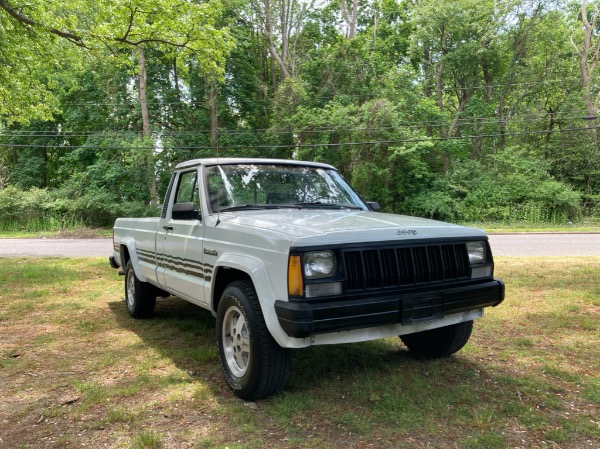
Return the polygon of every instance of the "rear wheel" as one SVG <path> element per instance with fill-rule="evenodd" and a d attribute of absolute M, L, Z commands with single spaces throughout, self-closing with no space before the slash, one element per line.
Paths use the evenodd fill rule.
<path fill-rule="evenodd" d="M 470 338 L 473 326 L 473 321 L 467 321 L 452 325 L 426 331 L 400 336 L 401 339 L 411 352 L 427 357 L 436 358 L 447 357 L 463 348 Z"/>
<path fill-rule="evenodd" d="M 226 381 L 236 396 L 246 400 L 257 400 L 278 393 L 286 386 L 289 374 L 291 361 L 291 350 L 280 347 L 270 334 L 266 326 L 255 290 L 249 281 L 237 281 L 230 284 L 224 291 L 219 304 L 217 314 L 216 337 L 220 360 Z"/>
<path fill-rule="evenodd" d="M 125 300 L 128 312 L 133 318 L 146 318 L 153 316 L 156 300 L 156 290 L 153 285 L 140 281 L 135 274 L 131 260 L 126 264 L 125 275 Z"/>

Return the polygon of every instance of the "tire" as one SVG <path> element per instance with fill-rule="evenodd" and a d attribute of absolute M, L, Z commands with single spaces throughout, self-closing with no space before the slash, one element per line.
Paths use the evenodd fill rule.
<path fill-rule="evenodd" d="M 247 281 L 236 281 L 227 286 L 222 295 L 217 312 L 216 339 L 221 366 L 227 383 L 237 397 L 251 402 L 280 392 L 287 385 L 291 362 L 291 350 L 280 347 L 270 334 L 267 328 L 254 287 Z"/>
<path fill-rule="evenodd" d="M 436 358 L 447 357 L 462 349 L 469 340 L 473 327 L 473 320 L 448 326 L 426 331 L 400 336 L 404 344 L 408 347 L 410 351 L 418 355 L 430 358 Z"/>
<path fill-rule="evenodd" d="M 156 290 L 153 285 L 140 281 L 135 274 L 131 260 L 126 264 L 125 275 L 125 301 L 128 312 L 132 317 L 138 319 L 151 317 L 153 315 L 156 301 Z"/>

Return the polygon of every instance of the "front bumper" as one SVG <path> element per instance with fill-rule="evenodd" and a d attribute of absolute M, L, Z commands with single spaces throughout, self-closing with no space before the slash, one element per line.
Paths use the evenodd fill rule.
<path fill-rule="evenodd" d="M 279 323 L 289 337 L 304 338 L 312 335 L 346 330 L 366 328 L 399 323 L 406 325 L 442 319 L 448 315 L 498 305 L 504 300 L 505 291 L 504 282 L 494 279 L 489 281 L 447 288 L 430 289 L 426 291 L 404 292 L 391 295 L 345 300 L 333 300 L 321 302 L 300 301 L 296 302 L 276 301 L 275 308 Z"/>

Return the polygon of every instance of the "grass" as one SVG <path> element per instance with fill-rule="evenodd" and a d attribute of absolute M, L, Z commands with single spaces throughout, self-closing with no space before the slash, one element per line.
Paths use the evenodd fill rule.
<path fill-rule="evenodd" d="M 555 226 L 551 225 L 535 226 L 521 224 L 515 225 L 480 223 L 467 223 L 466 226 L 483 229 L 490 234 L 519 233 L 600 233 L 600 226 Z M 112 229 L 84 228 L 78 228 L 79 229 L 50 231 L 38 231 L 34 232 L 26 231 L 0 231 L 0 239 L 41 238 L 68 238 L 72 239 L 91 238 L 112 238 Z"/>
<path fill-rule="evenodd" d="M 517 225 L 511 226 L 492 224 L 485 224 L 481 225 L 469 225 L 471 226 L 480 228 L 491 234 L 508 233 L 600 233 L 600 226 L 558 226 L 543 225 L 537 226 Z"/>
<path fill-rule="evenodd" d="M 154 319 L 137 321 L 128 317 L 122 300 L 123 280 L 101 259 L 0 259 L 0 382 L 0 446 L 20 448 L 110 447 L 115 448 L 371 448 L 600 448 L 600 257 L 576 258 L 497 258 L 497 274 L 507 282 L 507 300 L 476 323 L 471 341 L 459 354 L 444 360 L 415 360 L 395 338 L 357 344 L 310 348 L 295 351 L 290 384 L 283 394 L 252 404 L 235 399 L 221 376 L 214 340 L 214 320 L 209 313 L 178 299 L 159 300 Z"/>
<path fill-rule="evenodd" d="M 5 238 L 110 238 L 112 235 L 112 229 L 90 228 L 84 226 L 70 229 L 45 230 L 33 231 L 29 231 L 21 229 L 13 230 L 0 230 L 0 239 Z"/>
<path fill-rule="evenodd" d="M 465 223 L 466 226 L 474 227 L 483 229 L 489 233 L 580 233 L 600 232 L 600 222 L 598 218 L 589 218 L 569 223 L 560 224 L 552 223 L 535 223 L 535 224 L 523 222 L 499 222 L 501 223 L 489 222 Z"/>
<path fill-rule="evenodd" d="M 547 232 L 561 233 L 578 232 L 600 232 L 600 218 L 590 217 L 573 222 L 561 224 L 538 222 L 533 223 L 523 222 L 486 222 L 464 223 L 464 225 L 483 229 L 487 232 L 492 233 L 524 233 Z M 0 239 L 5 238 L 38 238 L 42 237 L 49 238 L 108 238 L 112 236 L 112 229 L 90 228 L 80 225 L 75 225 L 67 228 L 55 227 L 21 227 L 15 226 L 9 229 L 5 226 L 0 226 Z"/>

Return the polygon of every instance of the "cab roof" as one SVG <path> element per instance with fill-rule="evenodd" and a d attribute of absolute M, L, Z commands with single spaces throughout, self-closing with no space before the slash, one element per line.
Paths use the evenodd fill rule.
<path fill-rule="evenodd" d="M 205 158 L 203 159 L 199 159 L 191 160 L 180 163 L 176 166 L 176 169 L 187 168 L 197 166 L 226 165 L 246 164 L 269 165 L 283 165 L 306 166 L 330 169 L 336 169 L 332 166 L 327 164 L 313 162 L 292 160 L 280 159 L 250 158 Z"/>

